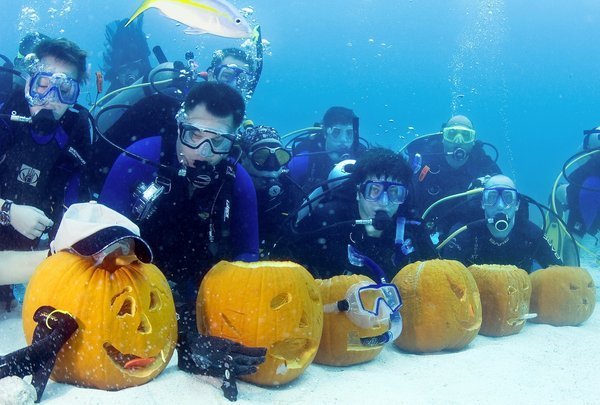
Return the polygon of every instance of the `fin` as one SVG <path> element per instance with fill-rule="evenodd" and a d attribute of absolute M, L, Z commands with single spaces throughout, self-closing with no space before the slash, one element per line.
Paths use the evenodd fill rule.
<path fill-rule="evenodd" d="M 563 228 L 555 216 L 548 213 L 546 213 L 546 228 L 544 231 L 548 242 L 561 260 L 562 260 L 564 265 L 572 265 L 577 266 L 577 254 L 576 250 L 577 248 L 570 236 Z"/>
<path fill-rule="evenodd" d="M 158 0 L 144 0 L 144 1 L 140 7 L 136 10 L 132 16 L 125 25 L 125 27 L 126 27 L 137 17 L 149 8 L 151 8 L 155 6 L 153 4 Z"/>
<path fill-rule="evenodd" d="M 199 35 L 206 34 L 207 32 L 207 31 L 195 28 L 187 27 L 184 31 L 185 34 L 192 35 Z"/>

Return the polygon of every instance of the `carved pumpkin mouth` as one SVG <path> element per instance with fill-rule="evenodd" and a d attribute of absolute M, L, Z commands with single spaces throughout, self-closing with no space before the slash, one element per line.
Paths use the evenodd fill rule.
<path fill-rule="evenodd" d="M 129 375 L 136 377 L 144 377 L 151 374 L 162 366 L 166 361 L 164 353 L 168 352 L 168 348 L 162 349 L 157 356 L 144 358 L 136 355 L 123 353 L 106 341 L 103 346 L 103 347 L 108 356 L 114 364 L 118 366 L 121 371 Z"/>

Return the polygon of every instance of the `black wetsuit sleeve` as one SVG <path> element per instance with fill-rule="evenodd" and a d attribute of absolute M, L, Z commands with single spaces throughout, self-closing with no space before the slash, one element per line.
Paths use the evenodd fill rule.
<path fill-rule="evenodd" d="M 525 230 L 527 239 L 534 241 L 535 245 L 532 254 L 532 259 L 536 262 L 543 268 L 553 265 L 562 265 L 563 263 L 546 238 L 542 230 L 533 223 L 529 222 Z"/>

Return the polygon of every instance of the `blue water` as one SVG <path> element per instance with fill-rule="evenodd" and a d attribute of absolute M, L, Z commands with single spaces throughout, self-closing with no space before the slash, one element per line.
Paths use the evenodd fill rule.
<path fill-rule="evenodd" d="M 495 144 L 500 150 L 500 163 L 504 171 L 516 178 L 519 189 L 545 203 L 552 183 L 562 164 L 580 146 L 582 129 L 600 125 L 598 114 L 600 55 L 595 48 L 600 38 L 600 4 L 593 0 L 522 1 L 432 0 L 358 0 L 348 1 L 257 0 L 233 2 L 240 7 L 254 7 L 253 18 L 261 24 L 264 36 L 270 43 L 261 81 L 249 107 L 249 115 L 255 122 L 273 125 L 282 133 L 307 126 L 319 120 L 329 105 L 344 105 L 353 108 L 361 118 L 361 134 L 372 142 L 396 148 L 418 135 L 436 131 L 452 114 L 461 113 L 471 117 L 481 139 Z M 104 0 L 0 0 L 0 52 L 14 57 L 20 37 L 34 28 L 51 36 L 64 36 L 75 41 L 90 53 L 91 72 L 101 69 L 105 24 L 113 20 L 129 17 L 142 1 Z M 189 36 L 182 33 L 183 27 L 150 9 L 145 16 L 144 27 L 150 46 L 161 45 L 169 58 L 182 60 L 186 51 L 193 50 L 203 67 L 207 65 L 214 49 L 239 45 L 241 41 L 210 36 Z"/>

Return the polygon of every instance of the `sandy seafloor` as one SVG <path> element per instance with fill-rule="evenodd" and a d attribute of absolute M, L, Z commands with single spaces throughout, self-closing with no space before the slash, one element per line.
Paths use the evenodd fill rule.
<path fill-rule="evenodd" d="M 479 335 L 462 351 L 421 355 L 407 354 L 390 345 L 374 360 L 368 363 L 344 368 L 311 365 L 299 379 L 280 388 L 263 388 L 239 381 L 238 404 L 271 403 L 279 404 L 312 403 L 340 404 L 359 403 L 412 403 L 457 404 L 479 403 L 483 404 L 504 403 L 527 404 L 600 404 L 600 304 L 595 311 L 585 323 L 577 327 L 555 327 L 547 325 L 528 323 L 519 334 L 500 338 L 491 338 Z M 154 380 L 144 385 L 114 392 L 80 388 L 50 381 L 45 391 L 42 404 L 182 404 L 229 403 L 221 394 L 220 381 L 214 378 L 189 375 L 178 370 L 175 355 L 166 370 Z M 25 346 L 19 308 L 9 313 L 0 313 L 0 353 L 4 354 Z M 590 271 L 598 288 L 600 284 L 600 266 L 593 259 L 582 255 L 582 266 Z"/>

